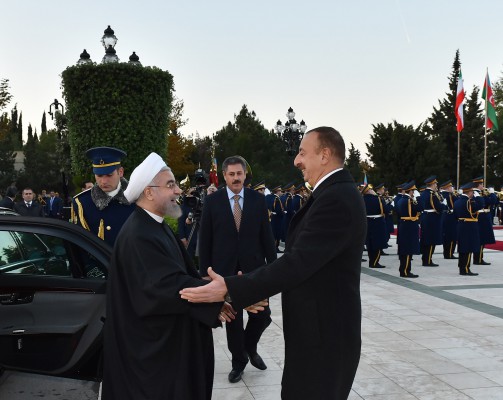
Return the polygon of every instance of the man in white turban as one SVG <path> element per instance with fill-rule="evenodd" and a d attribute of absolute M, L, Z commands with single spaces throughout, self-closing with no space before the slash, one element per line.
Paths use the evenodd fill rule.
<path fill-rule="evenodd" d="M 116 241 L 107 284 L 107 315 L 104 338 L 104 370 L 102 399 L 106 400 L 117 399 L 211 399 L 214 364 L 213 344 L 211 328 L 219 326 L 221 322 L 233 318 L 232 310 L 221 302 L 213 304 L 191 304 L 179 298 L 178 291 L 185 287 L 206 285 L 209 281 L 201 280 L 184 247 L 164 221 L 165 214 L 175 218 L 180 215 L 180 208 L 176 202 L 181 193 L 173 174 L 159 155 L 151 153 L 132 173 L 128 187 L 124 194 L 130 203 L 136 201 L 136 208 L 124 225 Z"/>

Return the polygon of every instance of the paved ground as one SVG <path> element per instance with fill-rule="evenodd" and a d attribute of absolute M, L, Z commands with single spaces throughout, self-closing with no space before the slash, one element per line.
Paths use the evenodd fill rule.
<path fill-rule="evenodd" d="M 490 266 L 473 266 L 472 270 L 481 274 L 477 277 L 458 276 L 457 260 L 444 260 L 438 252 L 433 259 L 441 265 L 436 268 L 420 267 L 420 255 L 414 258 L 412 272 L 421 275 L 417 279 L 409 280 L 398 277 L 398 261 L 395 246 L 387 251 L 393 254 L 380 259 L 387 269 L 371 270 L 365 265 L 362 271 L 363 341 L 362 356 L 350 399 L 381 400 L 458 400 L 471 399 L 480 400 L 503 399 L 503 252 L 486 251 L 486 261 L 491 262 Z M 258 350 L 269 367 L 265 372 L 247 365 L 242 382 L 231 384 L 226 380 L 231 367 L 223 329 L 215 330 L 216 368 L 213 396 L 215 400 L 257 399 L 264 400 L 280 399 L 280 386 L 283 363 L 283 345 L 280 302 L 279 295 L 271 299 L 273 324 L 267 329 Z M 496 231 L 499 240 L 503 240 L 503 231 Z"/>
<path fill-rule="evenodd" d="M 413 262 L 412 271 L 420 275 L 417 279 L 409 280 L 398 277 L 398 260 L 396 256 L 396 245 L 389 249 L 390 256 L 382 257 L 381 262 L 387 269 L 371 270 L 365 265 L 362 271 L 363 341 L 362 356 L 350 399 L 381 400 L 460 400 L 469 399 L 482 400 L 503 399 L 503 252 L 486 251 L 486 261 L 492 262 L 491 266 L 473 266 L 472 271 L 481 273 L 478 277 L 458 276 L 457 260 L 444 260 L 437 251 L 434 260 L 441 265 L 436 268 L 421 267 L 419 255 Z M 280 399 L 280 386 L 283 363 L 283 343 L 280 296 L 271 298 L 273 324 L 266 330 L 258 349 L 268 366 L 267 371 L 260 371 L 249 365 L 246 369 L 242 381 L 231 385 L 226 378 L 231 367 L 224 329 L 214 330 L 216 361 L 213 400 L 273 400 Z M 21 400 L 38 398 L 79 399 L 98 399 L 98 384 L 16 373 L 8 373 L 0 379 L 0 399 Z M 503 230 L 495 232 L 498 240 L 503 240 Z"/>

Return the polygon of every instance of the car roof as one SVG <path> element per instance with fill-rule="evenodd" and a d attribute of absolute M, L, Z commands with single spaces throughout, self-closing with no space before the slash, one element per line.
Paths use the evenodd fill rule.
<path fill-rule="evenodd" d="M 15 212 L 11 209 L 2 207 L 0 207 L 0 215 L 11 215 L 18 216 L 19 214 Z"/>

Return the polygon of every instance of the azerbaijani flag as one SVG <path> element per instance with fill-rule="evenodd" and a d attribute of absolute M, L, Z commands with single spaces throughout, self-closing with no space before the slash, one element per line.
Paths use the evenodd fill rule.
<path fill-rule="evenodd" d="M 491 86 L 488 74 L 486 71 L 486 76 L 483 89 L 482 96 L 483 99 L 486 100 L 486 125 L 488 129 L 495 127 L 496 130 L 498 130 L 498 125 L 495 108 L 495 103 Z"/>
<path fill-rule="evenodd" d="M 457 86 L 457 91 L 455 108 L 455 112 L 457 123 L 457 131 L 459 134 L 464 127 L 463 111 L 463 107 L 465 95 L 463 84 L 462 74 L 460 68 Z"/>

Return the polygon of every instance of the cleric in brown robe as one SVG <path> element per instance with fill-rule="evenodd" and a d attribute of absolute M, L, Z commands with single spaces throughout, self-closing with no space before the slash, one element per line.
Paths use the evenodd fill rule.
<path fill-rule="evenodd" d="M 132 173 L 129 185 L 124 194 L 130 203 L 136 201 L 137 207 L 125 223 L 116 241 L 109 274 L 107 293 L 107 314 L 104 337 L 104 371 L 102 400 L 179 399 L 211 399 L 214 368 L 214 358 L 212 328 L 220 326 L 220 322 L 230 317 L 231 311 L 223 306 L 223 302 L 212 304 L 191 304 L 179 298 L 178 291 L 185 287 L 206 285 L 208 281 L 201 280 L 184 248 L 163 219 L 165 215 L 179 217 L 180 209 L 176 203 L 180 190 L 171 171 L 157 154 L 151 153 Z"/>

